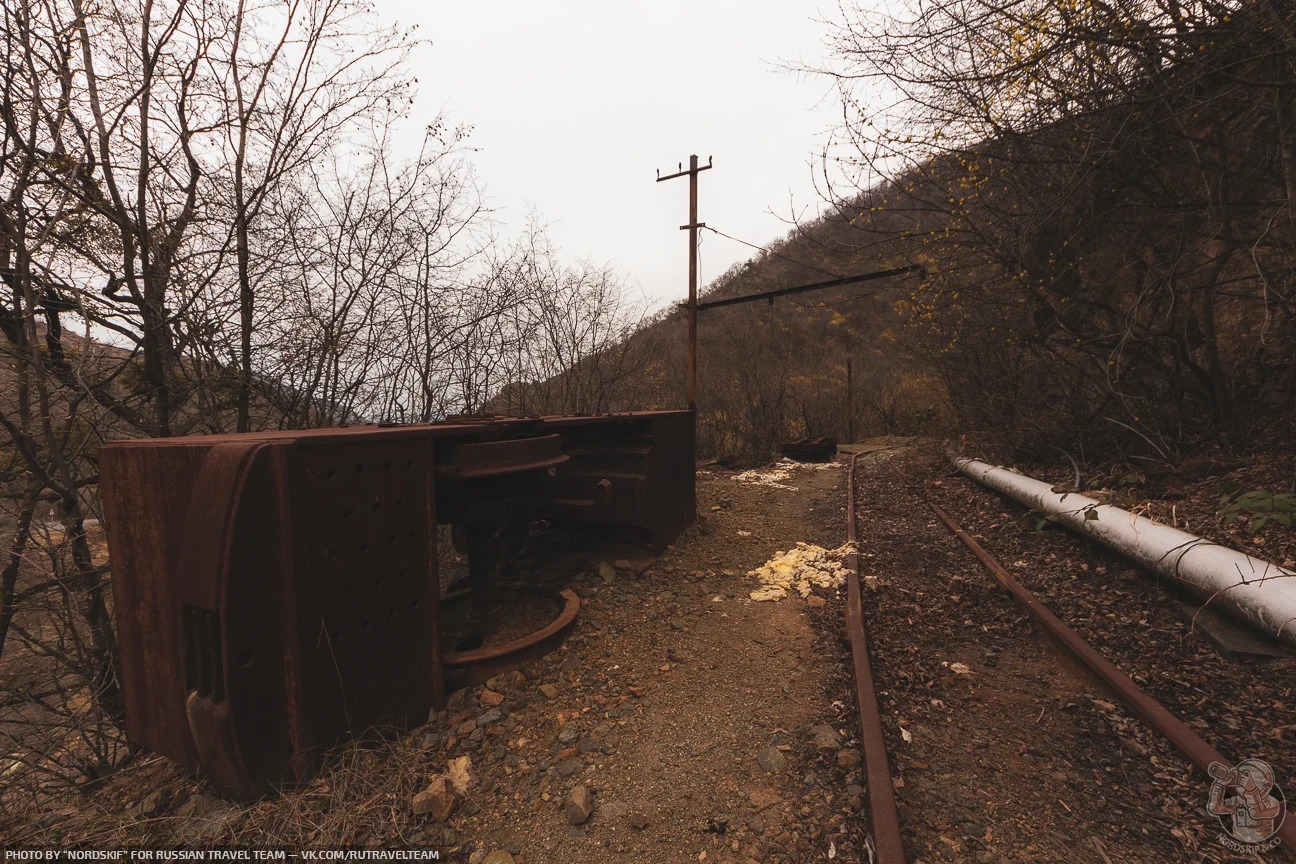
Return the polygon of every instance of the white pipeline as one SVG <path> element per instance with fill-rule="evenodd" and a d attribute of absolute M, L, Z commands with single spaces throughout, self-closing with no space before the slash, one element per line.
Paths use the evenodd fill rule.
<path fill-rule="evenodd" d="M 1147 570 L 1170 579 L 1266 633 L 1296 648 L 1296 573 L 1111 505 L 1105 505 L 1077 493 L 1056 494 L 1049 484 L 977 460 L 960 459 L 955 463 L 963 474 L 1037 512 L 1052 516 L 1070 529 L 1091 538 L 1140 564 Z"/>

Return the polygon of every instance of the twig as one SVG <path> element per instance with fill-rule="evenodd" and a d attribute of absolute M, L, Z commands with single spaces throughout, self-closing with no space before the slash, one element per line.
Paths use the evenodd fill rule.
<path fill-rule="evenodd" d="M 1105 864 L 1112 864 L 1112 861 L 1106 853 L 1103 845 L 1100 839 L 1096 836 L 1091 836 L 1090 839 L 1091 844 L 1102 859 Z"/>

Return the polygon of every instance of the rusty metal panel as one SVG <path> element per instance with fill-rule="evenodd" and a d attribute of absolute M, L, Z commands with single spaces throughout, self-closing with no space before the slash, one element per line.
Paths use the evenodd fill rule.
<path fill-rule="evenodd" d="M 422 721 L 433 704 L 442 704 L 432 473 L 432 440 L 428 435 L 365 441 L 247 437 L 204 447 L 190 439 L 104 448 L 100 463 L 110 547 L 117 570 L 114 586 L 130 739 L 190 767 L 202 767 L 219 790 L 243 798 L 307 776 L 319 751 L 377 724 L 411 725 Z"/>
<path fill-rule="evenodd" d="M 207 447 L 171 448 L 158 452 L 137 448 L 107 446 L 99 451 L 100 485 L 113 576 L 114 614 L 125 705 L 125 726 L 129 740 L 186 765 L 197 765 L 197 756 L 187 729 L 184 705 L 187 694 L 181 665 L 178 584 L 165 576 L 176 571 L 193 483 Z"/>
<path fill-rule="evenodd" d="M 327 746 L 361 732 L 371 724 L 415 725 L 424 721 L 432 704 L 443 704 L 439 660 L 438 587 L 432 487 L 432 440 L 425 437 L 361 445 L 323 440 L 302 443 L 293 451 L 293 536 L 299 688 L 298 725 L 304 748 Z"/>
<path fill-rule="evenodd" d="M 189 733 L 200 764 L 217 787 L 239 796 L 253 796 L 262 784 L 288 780 L 292 752 L 284 707 L 291 699 L 284 673 L 283 613 L 289 600 L 284 590 L 287 565 L 283 445 L 247 442 L 219 444 L 208 451 L 193 482 L 175 579 L 178 586 L 182 667 L 186 697 L 184 705 Z"/>
<path fill-rule="evenodd" d="M 320 751 L 378 724 L 413 725 L 444 703 L 435 525 L 440 521 L 470 528 L 469 537 L 495 536 L 483 524 L 510 530 L 541 514 L 574 522 L 632 527 L 660 545 L 669 544 L 694 517 L 693 425 L 689 412 L 650 412 L 589 417 L 505 418 L 393 427 L 372 426 L 115 442 L 100 449 L 101 486 L 110 550 L 129 740 L 206 773 L 217 790 L 244 797 L 308 777 Z"/>

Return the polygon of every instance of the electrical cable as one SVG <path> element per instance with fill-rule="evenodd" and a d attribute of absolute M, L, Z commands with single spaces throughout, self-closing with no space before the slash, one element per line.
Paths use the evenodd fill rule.
<path fill-rule="evenodd" d="M 799 261 L 769 249 L 733 236 L 707 225 L 703 228 L 733 241 L 805 268 L 812 270 L 837 278 L 842 278 L 842 274 L 837 273 Z"/>

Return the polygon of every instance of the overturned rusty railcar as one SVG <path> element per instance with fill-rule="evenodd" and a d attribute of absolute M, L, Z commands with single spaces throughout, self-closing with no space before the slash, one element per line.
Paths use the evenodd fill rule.
<path fill-rule="evenodd" d="M 471 418 L 434 423 L 120 441 L 103 446 L 99 455 L 129 740 L 187 766 L 203 769 L 217 790 L 244 798 L 309 777 L 322 750 L 376 725 L 415 725 L 446 700 L 435 526 L 452 523 L 472 562 L 496 562 L 509 528 L 538 517 L 562 523 L 620 527 L 659 547 L 672 541 L 695 517 L 693 418 L 689 411 L 535 418 Z"/>

